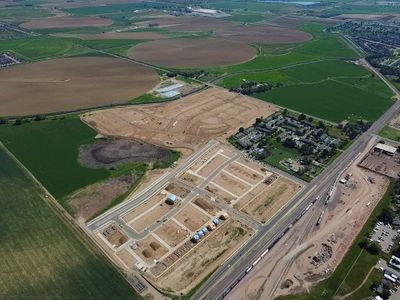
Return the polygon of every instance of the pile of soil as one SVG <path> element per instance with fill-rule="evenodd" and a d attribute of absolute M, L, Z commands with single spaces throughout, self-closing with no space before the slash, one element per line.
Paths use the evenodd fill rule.
<path fill-rule="evenodd" d="M 114 139 L 112 140 L 106 140 L 90 145 L 81 146 L 79 153 L 79 161 L 82 165 L 93 168 L 105 167 L 108 168 L 124 163 L 139 162 L 147 162 L 164 161 L 168 160 L 170 154 L 169 150 L 136 140 L 126 139 Z"/>

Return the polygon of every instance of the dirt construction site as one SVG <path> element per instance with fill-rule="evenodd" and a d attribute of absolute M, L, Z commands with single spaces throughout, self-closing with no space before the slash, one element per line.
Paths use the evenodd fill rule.
<path fill-rule="evenodd" d="M 270 299 L 283 295 L 305 293 L 316 283 L 326 278 L 335 270 L 368 218 L 375 206 L 383 196 L 389 184 L 388 178 L 360 167 L 359 163 L 368 150 L 364 154 L 359 156 L 343 173 L 348 179 L 343 183 L 337 183 L 335 191 L 331 199 L 327 205 L 314 205 L 310 212 L 310 218 L 305 218 L 295 225 L 279 243 L 277 247 L 272 248 L 265 260 L 265 263 L 257 266 L 250 275 L 245 278 L 230 295 L 228 299 Z M 317 220 L 321 215 L 322 210 L 321 224 L 317 225 Z"/>
<path fill-rule="evenodd" d="M 175 294 L 188 292 L 247 242 L 262 225 L 267 222 L 279 209 L 288 204 L 302 187 L 299 183 L 293 181 L 262 165 L 248 159 L 232 147 L 212 140 L 179 165 L 140 192 L 135 194 L 120 205 L 86 224 L 103 249 L 126 271 L 139 269 L 152 284 L 161 290 Z"/>
<path fill-rule="evenodd" d="M 250 126 L 257 117 L 270 115 L 278 110 L 275 106 L 218 88 L 212 88 L 184 97 L 178 101 L 156 104 L 101 110 L 82 115 L 81 119 L 98 132 L 104 136 L 125 137 L 133 138 L 157 145 L 176 149 L 182 152 L 184 157 L 194 152 L 211 139 L 218 139 L 224 141 L 241 127 Z"/>

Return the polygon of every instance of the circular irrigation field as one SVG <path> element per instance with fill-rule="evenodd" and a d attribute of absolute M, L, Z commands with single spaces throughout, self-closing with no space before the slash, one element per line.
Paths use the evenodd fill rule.
<path fill-rule="evenodd" d="M 85 58 L 70 58 L 50 60 L 11 67 L 0 70 L 0 84 L 1 88 L 0 99 L 0 116 L 13 116 L 68 111 L 106 105 L 122 103 L 139 96 L 153 88 L 160 81 L 156 72 L 149 68 L 114 58 L 105 58 L 87 57 Z"/>
<path fill-rule="evenodd" d="M 140 44 L 132 48 L 129 53 L 129 57 L 152 64 L 168 67 L 187 68 L 221 66 L 237 64 L 253 59 L 256 55 L 255 49 L 243 43 L 219 39 L 209 38 L 211 39 L 182 39 L 160 40 Z"/>

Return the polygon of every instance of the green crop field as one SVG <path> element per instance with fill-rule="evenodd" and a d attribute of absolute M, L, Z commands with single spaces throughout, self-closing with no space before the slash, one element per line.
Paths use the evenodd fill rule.
<path fill-rule="evenodd" d="M 286 69 L 283 71 L 287 75 L 301 82 L 313 82 L 328 79 L 326 78 L 347 77 L 365 77 L 371 75 L 367 70 L 363 68 L 347 62 L 340 60 L 329 60 L 326 61 L 304 65 L 296 66 L 292 68 Z"/>
<path fill-rule="evenodd" d="M 277 46 L 270 46 L 260 45 L 257 47 L 258 51 L 258 56 L 254 59 L 245 63 L 223 68 L 216 68 L 210 69 L 210 72 L 235 74 L 236 73 L 252 71 L 265 71 L 278 68 L 293 66 L 301 63 L 321 61 L 329 59 L 348 58 L 357 58 L 358 56 L 348 45 L 343 39 L 336 35 L 326 33 L 322 32 L 325 26 L 316 24 L 303 26 L 299 29 L 313 34 L 313 39 L 307 42 L 293 45 Z"/>
<path fill-rule="evenodd" d="M 29 38 L 10 40 L 0 41 L 0 51 L 12 51 L 24 58 L 30 61 L 34 61 L 49 58 L 72 56 L 86 55 L 89 53 L 96 54 L 94 50 L 111 50 L 115 48 L 129 48 L 144 41 L 140 40 L 85 40 L 70 38 L 59 38 L 48 36 L 41 36 L 39 37 Z"/>
<path fill-rule="evenodd" d="M 358 119 L 375 120 L 394 103 L 390 98 L 375 94 L 373 92 L 355 88 L 353 86 L 334 80 L 327 80 L 313 84 L 303 84 L 286 86 L 272 90 L 269 92 L 253 95 L 258 98 L 282 106 L 311 115 L 335 122 L 340 122 L 346 119 Z M 378 80 L 369 78 L 364 80 Z"/>
<path fill-rule="evenodd" d="M 78 154 L 78 149 L 80 145 L 94 143 L 96 132 L 80 121 L 78 117 L 59 120 L 49 120 L 29 123 L 17 126 L 9 125 L 4 125 L 0 127 L 0 140 L 33 174 L 49 191 L 52 195 L 59 199 L 80 188 L 108 177 L 110 173 L 103 169 L 91 169 L 83 167 L 77 162 Z"/>
<path fill-rule="evenodd" d="M 47 36 L 42 36 L 38 37 L 10 40 L 0 41 L 0 51 L 12 51 L 20 55 L 24 58 L 28 60 L 38 60 L 46 58 L 63 56 L 74 55 L 82 53 L 88 50 L 81 46 L 76 44 L 71 40 L 55 38 Z"/>
<path fill-rule="evenodd" d="M 68 225 L 53 210 L 43 199 L 40 192 L 29 178 L 1 148 L 0 150 L 0 188 L 1 192 L 0 203 L 0 229 L 1 237 L 0 254 L 2 258 L 0 264 L 1 271 L 0 276 L 0 298 L 5 299 L 118 299 L 138 299 L 131 288 L 117 271 L 112 268 L 105 260 L 97 254 L 92 252 L 76 235 Z"/>
<path fill-rule="evenodd" d="M 21 22 L 32 19 L 37 18 L 49 17 L 51 15 L 48 10 L 44 9 L 34 8 L 27 8 L 29 7 L 23 8 L 20 7 L 16 8 L 1 8 L 0 11 L 0 20 L 4 21 Z"/>
<path fill-rule="evenodd" d="M 324 80 L 331 78 L 355 78 L 368 77 L 370 73 L 366 69 L 341 60 L 333 59 L 335 60 L 329 60 L 302 64 L 291 67 L 284 67 L 280 69 L 271 71 L 252 72 L 235 74 L 235 75 L 226 77 L 219 81 L 218 84 L 228 88 L 240 85 L 243 80 L 247 80 L 259 82 L 278 83 L 278 82 L 286 84 L 301 83 L 311 83 Z"/>
<path fill-rule="evenodd" d="M 400 142 L 400 130 L 394 128 L 389 126 L 385 126 L 381 131 L 379 134 L 381 136 L 385 138 Z"/>

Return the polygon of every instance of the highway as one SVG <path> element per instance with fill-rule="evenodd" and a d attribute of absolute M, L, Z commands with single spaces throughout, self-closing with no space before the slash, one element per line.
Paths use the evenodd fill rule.
<path fill-rule="evenodd" d="M 292 202 L 293 204 L 287 206 L 275 215 L 269 223 L 261 228 L 249 242 L 222 265 L 201 287 L 193 296 L 191 299 L 196 300 L 205 299 L 209 300 L 222 299 L 227 295 L 246 274 L 246 270 L 268 249 L 272 247 L 289 229 L 290 225 L 300 218 L 305 211 L 306 207 L 310 205 L 319 194 L 323 200 L 327 187 L 333 186 L 337 178 L 367 146 L 372 137 L 380 131 L 400 110 L 400 101 L 396 101 L 389 110 L 384 113 L 368 130 L 357 138 L 350 147 L 346 150 L 316 178 L 299 193 Z M 378 72 L 374 68 L 364 61 L 362 62 L 376 74 L 395 92 L 397 100 L 400 100 L 400 93 Z"/>

